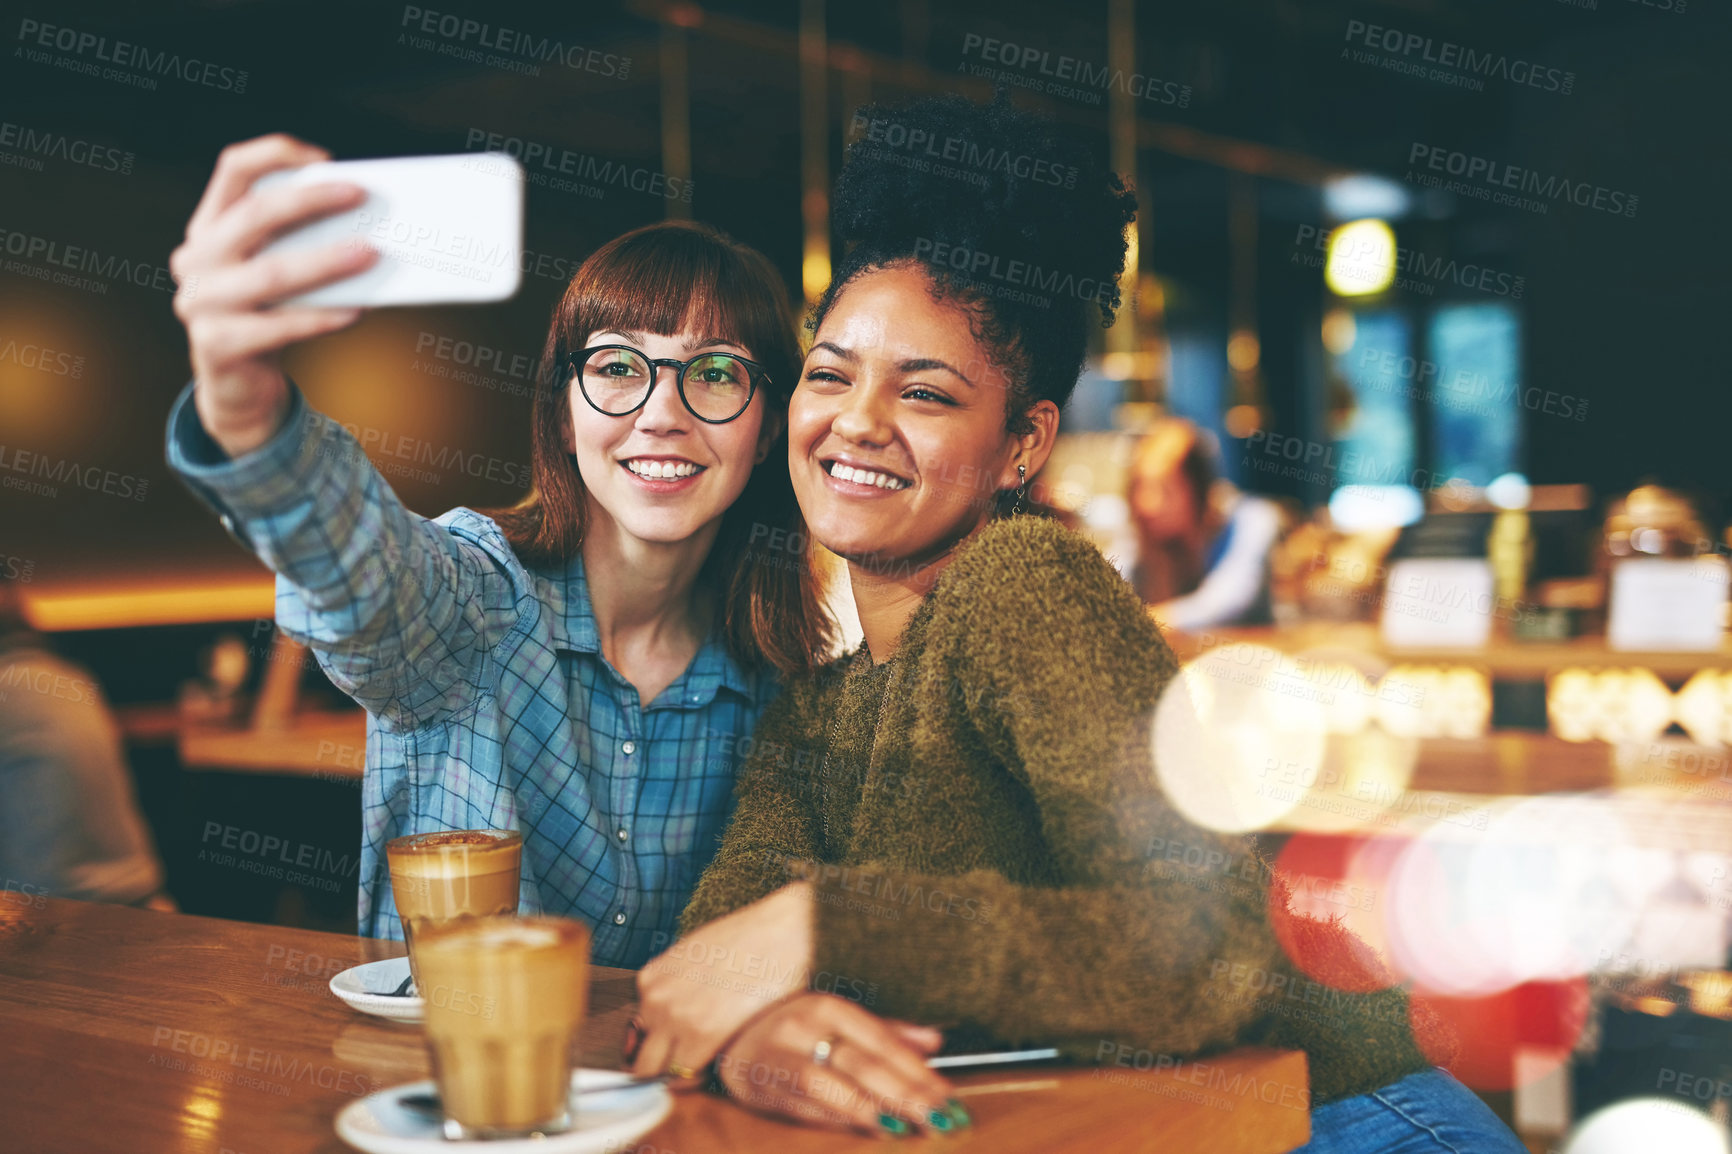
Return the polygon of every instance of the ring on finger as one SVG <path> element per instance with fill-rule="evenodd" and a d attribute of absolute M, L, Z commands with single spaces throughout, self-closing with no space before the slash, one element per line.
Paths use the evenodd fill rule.
<path fill-rule="evenodd" d="M 688 1080 L 697 1076 L 697 1071 L 693 1068 L 677 1062 L 670 1060 L 667 1067 L 668 1073 L 678 1080 Z"/>
<path fill-rule="evenodd" d="M 827 1067 L 830 1063 L 835 1046 L 840 1039 L 833 1037 L 826 1037 L 818 1040 L 814 1045 L 812 1053 L 812 1063 L 819 1067 Z"/>

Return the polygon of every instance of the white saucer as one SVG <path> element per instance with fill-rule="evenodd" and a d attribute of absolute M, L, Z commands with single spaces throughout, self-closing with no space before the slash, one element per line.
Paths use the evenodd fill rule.
<path fill-rule="evenodd" d="M 463 1142 L 447 1141 L 437 1121 L 397 1105 L 402 1096 L 435 1093 L 435 1082 L 428 1080 L 394 1087 L 348 1104 L 335 1118 L 336 1132 L 344 1141 L 367 1154 L 428 1154 L 433 1151 L 483 1147 L 491 1154 L 598 1154 L 619 1150 L 660 1123 L 672 1109 L 672 1096 L 664 1083 L 652 1083 L 624 1087 L 613 1093 L 589 1093 L 572 1103 L 577 1126 L 568 1132 L 534 1138 Z M 573 1089 L 586 1089 L 624 1082 L 631 1076 L 624 1072 L 582 1068 L 573 1071 Z"/>
<path fill-rule="evenodd" d="M 328 986 L 335 995 L 357 1010 L 396 1021 L 418 1023 L 424 1021 L 424 1002 L 419 996 L 392 996 L 389 992 L 398 988 L 411 973 L 407 956 L 358 965 L 342 971 L 331 978 Z"/>

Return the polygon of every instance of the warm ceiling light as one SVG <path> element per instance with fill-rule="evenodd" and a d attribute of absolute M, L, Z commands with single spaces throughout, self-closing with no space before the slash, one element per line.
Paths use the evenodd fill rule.
<path fill-rule="evenodd" d="M 1240 404 L 1229 408 L 1224 416 L 1224 423 L 1227 433 L 1235 439 L 1247 439 L 1262 426 L 1262 413 L 1256 405 Z"/>
<path fill-rule="evenodd" d="M 1707 746 L 1721 745 L 1732 733 L 1732 678 L 1723 678 L 1718 670 L 1704 669 L 1694 674 L 1674 698 L 1673 711 L 1675 718 L 1697 744 Z"/>
<path fill-rule="evenodd" d="M 1328 352 L 1337 356 L 1345 355 L 1351 350 L 1357 339 L 1357 329 L 1355 317 L 1351 311 L 1345 308 L 1333 308 L 1326 313 L 1323 319 L 1321 333 L 1323 345 Z"/>
<path fill-rule="evenodd" d="M 162 587 L 132 587 L 116 584 L 110 587 L 35 594 L 26 599 L 26 614 L 35 628 L 48 632 L 270 619 L 275 615 L 275 581 L 267 575 L 262 577 Z"/>
<path fill-rule="evenodd" d="M 1124 381 L 1143 381 L 1160 379 L 1163 375 L 1163 359 L 1160 351 L 1113 352 L 1104 354 L 1099 363 L 1099 373 L 1106 379 Z"/>
<path fill-rule="evenodd" d="M 802 287 L 808 303 L 815 303 L 820 299 L 830 283 L 832 268 L 829 253 L 822 248 L 814 247 L 805 253 L 802 266 Z"/>
<path fill-rule="evenodd" d="M 1363 296 L 1383 291 L 1394 282 L 1397 251 L 1395 236 L 1387 223 L 1380 219 L 1368 218 L 1343 224 L 1332 231 L 1328 243 L 1324 282 L 1339 296 Z"/>
<path fill-rule="evenodd" d="M 1260 358 L 1260 343 L 1256 335 L 1248 330 L 1238 330 L 1230 337 L 1227 348 L 1227 357 L 1230 365 L 1236 372 L 1245 373 L 1257 368 Z"/>

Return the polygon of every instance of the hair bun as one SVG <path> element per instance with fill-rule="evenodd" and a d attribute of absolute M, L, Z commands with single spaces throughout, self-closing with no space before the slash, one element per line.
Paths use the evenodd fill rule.
<path fill-rule="evenodd" d="M 990 105 L 977 104 L 955 95 L 923 99 L 903 106 L 864 106 L 851 119 L 846 162 L 835 185 L 831 226 L 851 250 L 846 262 L 852 269 L 911 257 L 922 260 L 947 282 L 1004 298 L 1023 292 L 1099 305 L 1102 323 L 1110 323 L 1121 301 L 1118 285 L 1127 249 L 1126 227 L 1135 216 L 1135 195 L 1118 176 L 1100 163 L 1077 131 L 1043 116 L 1015 107 L 1002 87 Z"/>

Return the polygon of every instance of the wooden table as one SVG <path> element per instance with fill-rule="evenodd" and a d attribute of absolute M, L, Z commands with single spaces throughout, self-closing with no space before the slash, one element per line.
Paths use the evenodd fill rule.
<path fill-rule="evenodd" d="M 350 965 L 402 953 L 399 943 L 0 892 L 0 1148 L 36 1154 L 289 1154 L 346 1152 L 332 1125 L 341 1106 L 376 1090 L 430 1076 L 420 1030 L 353 1012 L 327 991 L 328 977 Z M 1301 1053 L 1247 1049 L 1161 1072 L 1032 1069 L 955 1078 L 976 1124 L 960 1136 L 932 1139 L 948 1151 L 1160 1151 L 1164 1154 L 1278 1154 L 1309 1140 L 1306 1065 Z M 883 1150 L 882 1141 L 801 1127 L 754 1115 L 723 1099 L 686 1092 L 662 1126 L 617 1154 L 705 1154 L 712 1151 L 814 1152 Z M 580 1043 L 584 1065 L 613 1068 L 635 994 L 632 971 L 597 968 L 592 977 L 591 1016 Z"/>

